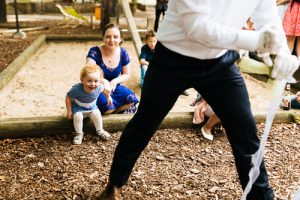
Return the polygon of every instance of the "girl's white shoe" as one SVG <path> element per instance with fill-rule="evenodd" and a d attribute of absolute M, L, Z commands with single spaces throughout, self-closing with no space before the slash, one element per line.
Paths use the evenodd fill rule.
<path fill-rule="evenodd" d="M 76 135 L 73 140 L 73 144 L 78 145 L 82 144 L 83 134 L 84 133 L 76 133 Z"/>
<path fill-rule="evenodd" d="M 101 139 L 106 141 L 107 140 L 112 136 L 108 133 L 108 132 L 103 129 L 102 130 L 98 130 L 97 133 L 100 137 Z"/>

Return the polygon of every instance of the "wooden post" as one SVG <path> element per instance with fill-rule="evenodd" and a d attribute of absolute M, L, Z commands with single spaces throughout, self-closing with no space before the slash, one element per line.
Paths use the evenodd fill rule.
<path fill-rule="evenodd" d="M 139 56 L 141 52 L 141 48 L 143 44 L 142 43 L 139 33 L 138 33 L 136 25 L 132 14 L 129 5 L 128 0 L 121 0 L 121 3 L 124 14 L 125 14 L 128 26 L 129 29 L 132 37 L 132 39 L 134 43 L 137 54 L 137 56 Z"/>

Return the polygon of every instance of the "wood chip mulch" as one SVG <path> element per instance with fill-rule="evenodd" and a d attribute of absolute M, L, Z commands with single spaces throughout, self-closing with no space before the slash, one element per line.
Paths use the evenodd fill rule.
<path fill-rule="evenodd" d="M 83 145 L 72 145 L 72 134 L 67 134 L 36 138 L 12 139 L 0 140 L 0 199 L 65 199 L 69 200 L 90 199 L 95 199 L 99 194 L 107 181 L 114 150 L 120 136 L 119 132 L 113 134 L 112 139 L 106 142 L 101 141 L 95 134 L 85 134 Z M 240 199 L 242 190 L 239 184 L 232 154 L 225 134 L 217 130 L 215 132 L 215 140 L 211 142 L 204 139 L 199 135 L 199 128 L 195 129 L 168 129 L 160 130 L 156 133 L 138 161 L 128 183 L 123 190 L 125 199 L 129 200 L 136 199 L 185 199 L 214 200 L 218 199 L 229 200 Z M 291 199 L 300 185 L 300 158 L 299 150 L 300 144 L 299 125 L 293 124 L 277 124 L 273 126 L 267 145 L 265 159 L 270 178 L 270 183 L 276 193 L 276 199 Z M 259 132 L 263 132 L 263 124 L 258 124 Z"/>

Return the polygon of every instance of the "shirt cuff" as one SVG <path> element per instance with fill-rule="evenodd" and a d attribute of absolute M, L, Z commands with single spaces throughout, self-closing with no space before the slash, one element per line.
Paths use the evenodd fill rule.
<path fill-rule="evenodd" d="M 240 30 L 236 33 L 238 34 L 236 44 L 238 49 L 242 49 L 252 51 L 256 51 L 258 46 L 259 36 L 259 32 L 255 31 L 244 30 Z"/>

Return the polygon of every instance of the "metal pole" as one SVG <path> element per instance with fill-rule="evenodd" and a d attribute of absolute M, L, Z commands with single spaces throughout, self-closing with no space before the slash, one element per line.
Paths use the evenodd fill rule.
<path fill-rule="evenodd" d="M 14 0 L 14 8 L 16 19 L 16 24 L 17 32 L 19 32 L 19 26 L 18 15 L 17 2 L 18 1 Z"/>
<path fill-rule="evenodd" d="M 16 19 L 16 29 L 17 29 L 16 33 L 13 34 L 13 38 L 22 39 L 23 39 L 27 36 L 26 35 L 24 32 L 20 31 L 19 21 L 18 16 L 17 1 L 15 0 L 14 1 L 14 8 Z"/>
<path fill-rule="evenodd" d="M 43 14 L 44 6 L 43 0 L 41 0 L 41 9 L 40 7 L 41 11 L 40 9 L 40 14 Z"/>

